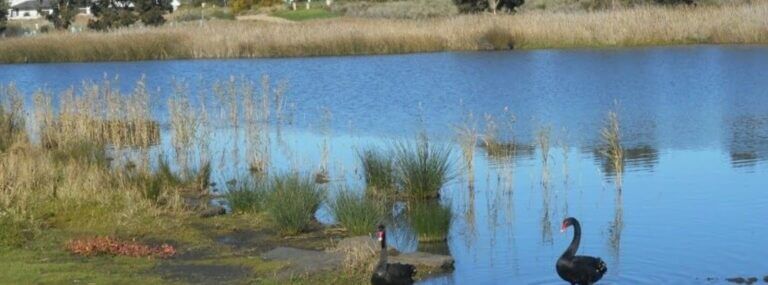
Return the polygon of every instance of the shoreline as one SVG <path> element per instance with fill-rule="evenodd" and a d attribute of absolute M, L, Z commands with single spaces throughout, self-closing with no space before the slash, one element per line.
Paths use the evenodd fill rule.
<path fill-rule="evenodd" d="M 0 39 L 0 63 L 96 62 L 117 61 L 216 59 L 273 58 L 407 54 L 438 52 L 463 52 L 517 49 L 526 50 L 551 49 L 588 49 L 677 46 L 708 44 L 717 45 L 768 45 L 768 1 L 753 4 L 739 5 L 692 7 L 671 7 L 647 6 L 621 10 L 564 13 L 552 12 L 529 12 L 511 15 L 463 15 L 454 17 L 423 20 L 398 20 L 353 18 L 345 17 L 287 24 L 281 24 L 239 21 L 210 21 L 202 28 L 195 23 L 173 24 L 155 28 L 130 28 L 110 32 L 54 33 L 33 37 Z"/>

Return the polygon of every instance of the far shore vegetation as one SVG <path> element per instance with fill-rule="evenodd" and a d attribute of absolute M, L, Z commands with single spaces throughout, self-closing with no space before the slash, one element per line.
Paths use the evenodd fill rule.
<path fill-rule="evenodd" d="M 393 2 L 334 1 L 328 8 L 324 1 L 314 1 L 308 11 L 300 1 L 295 11 L 278 2 L 268 7 L 256 7 L 254 3 L 246 2 L 243 7 L 225 7 L 193 3 L 159 19 L 154 15 L 160 8 L 146 8 L 149 15 L 135 13 L 129 25 L 121 26 L 117 20 L 107 23 L 103 16 L 89 19 L 72 18 L 70 28 L 60 29 L 60 23 L 44 30 L 28 32 L 20 21 L 2 21 L 6 36 L 0 39 L 0 63 L 120 61 L 147 60 L 287 57 L 416 53 L 423 52 L 566 48 L 593 48 L 701 44 L 768 44 L 768 1 L 740 2 L 686 1 L 638 1 L 580 1 L 576 4 L 553 0 L 516 2 L 505 8 L 509 1 L 498 1 L 500 9 L 494 11 L 486 7 L 476 7 L 466 3 L 472 1 L 436 1 L 410 0 Z M 54 22 L 63 19 L 49 18 Z"/>

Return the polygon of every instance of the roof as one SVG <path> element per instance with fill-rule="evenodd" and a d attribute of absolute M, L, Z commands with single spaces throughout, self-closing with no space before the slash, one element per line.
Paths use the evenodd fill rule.
<path fill-rule="evenodd" d="M 12 9 L 25 10 L 37 10 L 38 8 L 47 9 L 51 8 L 52 7 L 50 1 L 51 0 L 27 0 L 11 6 Z"/>

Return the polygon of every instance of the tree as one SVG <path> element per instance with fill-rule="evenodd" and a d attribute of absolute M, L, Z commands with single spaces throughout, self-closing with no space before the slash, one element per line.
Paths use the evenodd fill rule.
<path fill-rule="evenodd" d="M 46 20 L 50 21 L 56 29 L 68 29 L 78 12 L 78 8 L 74 0 L 52 0 L 51 4 L 52 6 L 52 10 L 50 13 L 44 12 L 38 7 L 38 13 L 45 15 Z"/>
<path fill-rule="evenodd" d="M 5 0 L 0 0 L 0 34 L 1 34 L 5 31 L 7 24 L 8 17 L 9 3 Z"/>
<path fill-rule="evenodd" d="M 167 12 L 172 11 L 171 0 L 133 0 L 135 11 L 138 13 L 139 17 L 144 24 L 154 26 L 162 25 L 165 21 L 165 18 L 162 16 Z"/>
<path fill-rule="evenodd" d="M 97 30 L 105 30 L 129 26 L 140 20 L 147 25 L 155 26 L 162 25 L 165 21 L 164 15 L 173 9 L 169 0 L 96 0 L 91 6 L 91 11 L 97 19 L 89 21 L 88 27 Z"/>
<path fill-rule="evenodd" d="M 232 13 L 235 15 L 239 14 L 242 11 L 247 10 L 251 8 L 253 4 L 253 0 L 230 0 L 229 3 L 231 10 L 232 8 Z"/>

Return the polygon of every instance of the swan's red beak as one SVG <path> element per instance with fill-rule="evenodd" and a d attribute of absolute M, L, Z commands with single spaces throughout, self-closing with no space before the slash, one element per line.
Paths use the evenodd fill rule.
<path fill-rule="evenodd" d="M 383 235 L 385 234 L 381 231 L 378 231 L 377 233 L 377 237 L 378 241 L 382 241 L 383 239 Z"/>
<path fill-rule="evenodd" d="M 562 224 L 560 231 L 562 233 L 566 231 L 567 227 L 567 226 L 566 224 Z"/>

